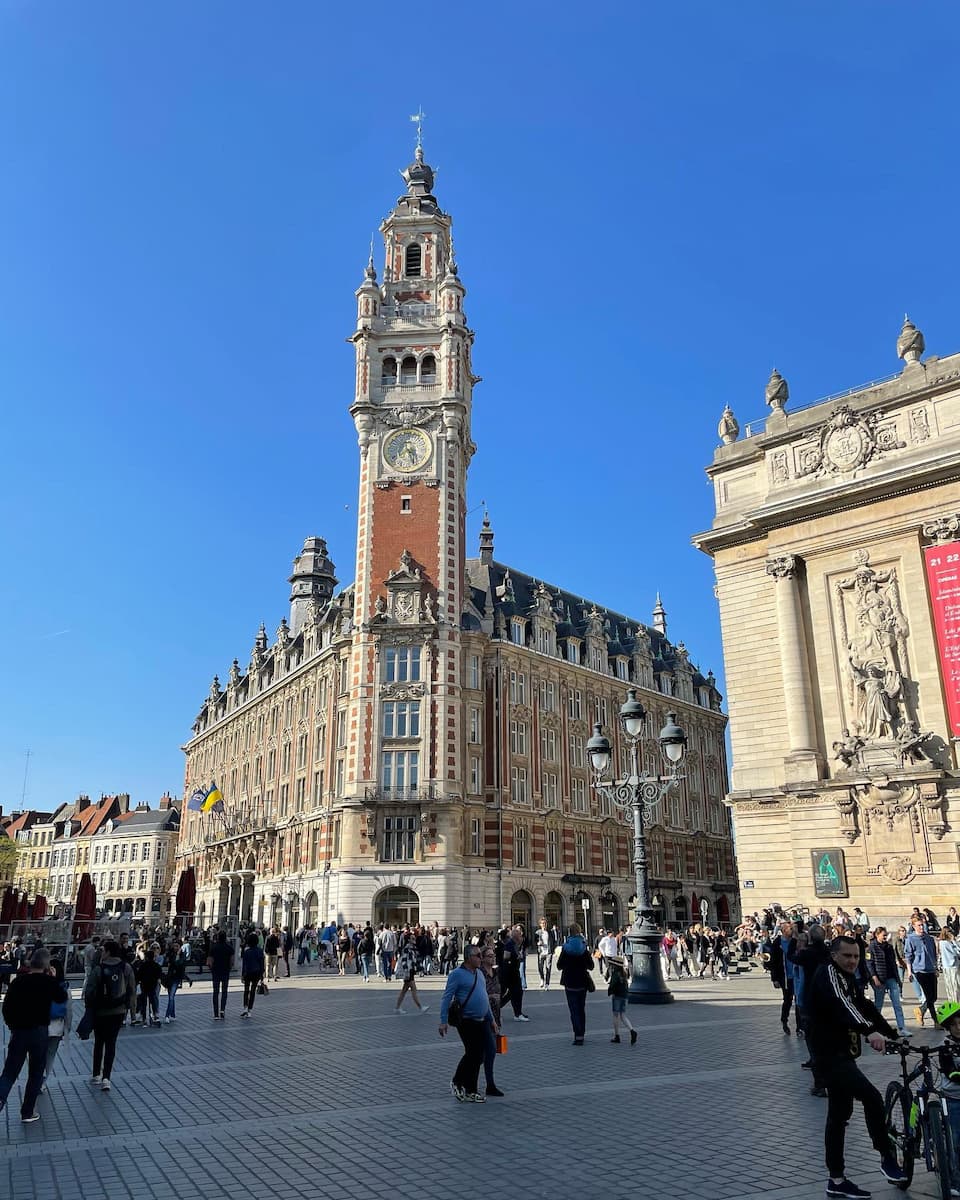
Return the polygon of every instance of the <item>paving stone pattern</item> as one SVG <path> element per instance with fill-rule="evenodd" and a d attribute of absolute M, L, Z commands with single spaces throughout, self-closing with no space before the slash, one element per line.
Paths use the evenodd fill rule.
<path fill-rule="evenodd" d="M 252 1020 L 240 1020 L 240 986 L 232 980 L 226 1022 L 213 1022 L 208 979 L 177 997 L 178 1021 L 161 1029 L 124 1029 L 109 1094 L 89 1083 L 92 1043 L 69 1039 L 39 1109 L 43 1120 L 27 1127 L 19 1122 L 19 1084 L 0 1116 L 0 1196 L 18 1200 L 234 1200 L 266 1197 L 416 1200 L 481 1197 L 504 1190 L 515 1200 L 562 1196 L 581 1200 L 655 1197 L 659 1200 L 811 1200 L 824 1194 L 822 1143 L 825 1102 L 810 1096 L 802 1042 L 780 1032 L 777 995 L 759 975 L 673 985 L 679 1002 L 665 1007 L 630 1006 L 629 1015 L 641 1033 L 636 1046 L 610 1044 L 609 1000 L 601 990 L 589 998 L 586 1046 L 574 1048 L 562 989 L 526 992 L 527 1025 L 505 1017 L 510 1051 L 496 1063 L 497 1082 L 508 1095 L 483 1105 L 457 1104 L 447 1087 L 461 1046 L 453 1030 L 445 1043 L 437 1035 L 441 979 L 424 980 L 421 991 L 429 1013 L 393 1015 L 397 986 L 326 975 L 305 967 L 258 999 Z M 848 1173 L 875 1195 L 893 1200 L 900 1193 L 882 1180 L 858 1109 L 848 1132 Z M 863 1065 L 881 1087 L 896 1072 L 895 1060 L 864 1052 Z M 930 1198 L 936 1190 L 922 1171 L 909 1195 Z M 466 1153 L 480 1156 L 475 1184 L 460 1167 Z"/>

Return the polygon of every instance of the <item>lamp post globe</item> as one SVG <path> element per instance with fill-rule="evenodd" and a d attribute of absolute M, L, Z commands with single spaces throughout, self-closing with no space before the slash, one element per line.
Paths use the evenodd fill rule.
<path fill-rule="evenodd" d="M 633 739 L 638 738 L 643 731 L 646 719 L 646 712 L 637 697 L 637 689 L 629 689 L 627 693 L 627 699 L 619 710 L 619 718 L 623 729 L 627 736 Z"/>
<path fill-rule="evenodd" d="M 598 778 L 602 778 L 609 767 L 611 759 L 611 749 L 609 741 L 602 733 L 602 726 L 598 722 L 594 727 L 593 735 L 588 739 L 586 748 L 593 770 Z"/>

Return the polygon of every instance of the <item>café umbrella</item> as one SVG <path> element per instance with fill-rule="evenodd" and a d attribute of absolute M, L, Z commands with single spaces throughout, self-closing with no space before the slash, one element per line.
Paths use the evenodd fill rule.
<path fill-rule="evenodd" d="M 79 883 L 74 913 L 73 937 L 79 940 L 84 939 L 90 935 L 96 915 L 96 892 L 89 873 L 84 871 Z"/>
<path fill-rule="evenodd" d="M 196 900 L 196 880 L 195 869 L 191 864 L 181 872 L 177 887 L 175 911 L 177 915 L 190 915 L 195 912 Z"/>
<path fill-rule="evenodd" d="M 47 899 L 45 895 L 40 894 L 35 897 L 33 908 L 33 919 L 38 920 L 46 919 L 47 914 Z"/>

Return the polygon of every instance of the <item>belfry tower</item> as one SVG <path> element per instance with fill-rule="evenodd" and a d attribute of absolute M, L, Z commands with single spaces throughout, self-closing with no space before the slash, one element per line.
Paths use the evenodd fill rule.
<path fill-rule="evenodd" d="M 382 281 L 378 281 L 372 250 L 357 296 L 355 396 L 350 410 L 359 436 L 360 467 L 354 620 L 344 798 L 367 809 L 367 844 L 382 844 L 383 820 L 406 822 L 402 829 L 437 830 L 437 801 L 459 799 L 463 790 L 460 627 L 464 604 L 466 481 L 471 454 L 472 339 L 463 310 L 464 291 L 453 254 L 450 219 L 433 195 L 434 172 L 426 162 L 419 139 L 414 160 L 402 173 L 406 189 L 380 227 L 384 245 Z"/>

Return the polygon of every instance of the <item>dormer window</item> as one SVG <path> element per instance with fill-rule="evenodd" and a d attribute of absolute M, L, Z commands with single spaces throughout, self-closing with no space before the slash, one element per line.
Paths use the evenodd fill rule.
<path fill-rule="evenodd" d="M 422 250 L 420 244 L 414 243 L 407 246 L 405 251 L 404 272 L 405 277 L 412 278 L 421 276 L 422 256 Z"/>

